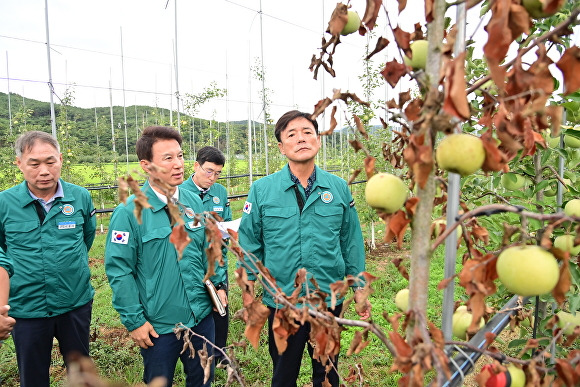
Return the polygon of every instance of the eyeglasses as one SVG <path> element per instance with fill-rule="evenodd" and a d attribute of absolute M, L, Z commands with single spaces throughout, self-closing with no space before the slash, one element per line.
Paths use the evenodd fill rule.
<path fill-rule="evenodd" d="M 210 169 L 207 170 L 200 165 L 202 164 L 199 164 L 200 168 L 204 171 L 207 176 L 210 177 L 213 175 L 215 175 L 216 178 L 219 178 L 222 172 L 220 171 L 214 171 Z"/>

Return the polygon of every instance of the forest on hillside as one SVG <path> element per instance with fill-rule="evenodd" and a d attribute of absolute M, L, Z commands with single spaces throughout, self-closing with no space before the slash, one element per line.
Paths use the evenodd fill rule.
<path fill-rule="evenodd" d="M 83 163 L 96 161 L 97 154 L 109 161 L 125 154 L 127 148 L 130 160 L 136 161 L 134 145 L 142 129 L 150 125 L 167 125 L 177 127 L 177 111 L 170 111 L 164 108 L 140 105 L 85 108 L 72 106 L 72 97 L 67 97 L 60 103 L 55 103 L 55 109 L 57 136 L 63 147 L 76 150 L 77 158 L 73 161 Z M 227 145 L 231 154 L 245 153 L 247 146 L 247 121 L 227 122 L 227 123 L 193 117 L 180 111 L 181 130 L 184 140 L 184 150 L 190 158 L 200 146 L 211 145 L 218 147 L 225 152 Z M 27 98 L 14 93 L 10 93 L 10 105 L 7 93 L 0 93 L 0 143 L 3 148 L 13 143 L 13 137 L 24 131 L 35 130 L 51 131 L 51 120 L 50 103 Z M 260 129 L 261 124 L 253 122 L 253 126 Z M 10 126 L 10 114 L 13 118 Z M 261 148 L 258 142 L 257 151 Z"/>

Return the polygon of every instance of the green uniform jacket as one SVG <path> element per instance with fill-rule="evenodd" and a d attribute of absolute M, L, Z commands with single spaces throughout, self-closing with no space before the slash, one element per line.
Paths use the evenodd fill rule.
<path fill-rule="evenodd" d="M 258 180 L 252 184 L 247 201 L 244 206 L 239 232 L 240 246 L 262 262 L 276 280 L 277 284 L 286 295 L 290 295 L 294 290 L 295 275 L 300 268 L 305 268 L 310 276 L 314 276 L 321 290 L 329 294 L 326 301 L 330 303 L 330 284 L 343 279 L 347 275 L 356 276 L 365 270 L 365 258 L 362 234 L 358 217 L 350 191 L 344 180 L 316 167 L 316 179 L 311 193 L 300 215 L 294 188 L 287 164 L 282 170 Z M 264 292 L 263 301 L 268 306 L 277 307 L 269 292 Z M 248 276 L 251 281 L 257 277 L 248 269 Z M 299 186 L 300 193 L 304 199 L 304 189 Z M 306 294 L 303 287 L 301 295 Z"/>
<path fill-rule="evenodd" d="M 225 221 L 232 221 L 232 214 L 230 205 L 225 187 L 218 183 L 214 183 L 209 189 L 202 200 L 204 211 L 214 211 Z M 198 196 L 201 192 L 193 181 L 193 175 L 179 186 L 181 188 L 192 191 Z M 227 256 L 228 250 L 226 246 L 222 246 L 222 253 L 226 269 L 228 264 Z"/>
<path fill-rule="evenodd" d="M 152 208 L 143 210 L 141 214 L 142 220 L 140 225 L 134 215 L 134 195 L 129 197 L 126 204 L 119 204 L 113 213 L 110 223 L 105 252 L 105 268 L 113 294 L 113 305 L 120 315 L 121 321 L 129 331 L 134 331 L 148 321 L 159 334 L 171 333 L 178 322 L 192 328 L 212 311 L 212 304 L 203 282 L 207 266 L 205 228 L 202 223 L 194 224 L 194 214 L 203 212 L 200 197 L 186 190 L 179 190 L 179 203 L 185 207 L 182 217 L 185 222 L 185 228 L 191 240 L 183 252 L 182 259 L 178 260 L 177 251 L 169 239 L 172 230 L 165 205 L 156 195 L 147 181 L 142 188 Z M 225 274 L 219 266 L 214 281 L 223 281 Z"/>
<path fill-rule="evenodd" d="M 17 318 L 40 318 L 57 316 L 78 308 L 86 304 L 93 298 L 94 290 L 90 283 L 90 270 L 88 264 L 88 252 L 94 240 L 96 227 L 95 211 L 91 196 L 86 189 L 60 180 L 63 190 L 64 197 L 56 199 L 41 225 L 34 203 L 34 199 L 30 196 L 26 181 L 0 193 L 0 247 L 4 250 L 14 269 L 14 274 L 11 278 L 10 303 L 10 315 Z"/>
<path fill-rule="evenodd" d="M 0 267 L 4 268 L 7 272 L 10 278 L 13 274 L 13 267 L 10 261 L 6 256 L 5 252 L 1 249 L 0 250 Z"/>

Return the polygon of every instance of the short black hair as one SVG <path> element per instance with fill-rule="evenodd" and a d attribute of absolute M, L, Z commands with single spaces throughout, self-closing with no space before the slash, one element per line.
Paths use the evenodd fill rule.
<path fill-rule="evenodd" d="M 176 140 L 181 147 L 182 143 L 182 137 L 178 131 L 174 127 L 158 126 L 149 126 L 144 129 L 141 136 L 137 141 L 136 146 L 136 152 L 139 160 L 143 160 L 152 161 L 153 155 L 152 148 L 155 143 L 160 140 Z"/>
<path fill-rule="evenodd" d="M 201 166 L 206 162 L 210 162 L 218 165 L 225 166 L 225 157 L 221 151 L 217 148 L 212 146 L 205 146 L 200 149 L 197 153 L 196 160 Z"/>
<path fill-rule="evenodd" d="M 289 123 L 293 120 L 297 118 L 304 118 L 312 123 L 317 134 L 318 134 L 318 125 L 317 121 L 312 119 L 312 117 L 310 113 L 301 112 L 297 110 L 291 110 L 282 115 L 277 122 L 275 126 L 275 136 L 278 142 L 281 142 L 281 134 L 286 128 Z"/>

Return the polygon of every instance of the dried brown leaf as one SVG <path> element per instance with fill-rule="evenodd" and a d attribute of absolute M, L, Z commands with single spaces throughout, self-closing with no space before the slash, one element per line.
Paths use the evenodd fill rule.
<path fill-rule="evenodd" d="M 574 46 L 567 49 L 559 60 L 555 65 L 559 68 L 563 75 L 564 80 L 565 94 L 571 94 L 580 89 L 580 78 L 578 75 L 580 72 L 580 47 Z"/>
<path fill-rule="evenodd" d="M 445 95 L 443 107 L 443 110 L 449 114 L 461 119 L 466 120 L 470 115 L 469 104 L 467 100 L 465 76 L 465 52 L 463 52 L 454 59 L 449 62 L 445 67 Z"/>
<path fill-rule="evenodd" d="M 248 320 L 246 324 L 245 332 L 244 333 L 246 337 L 255 349 L 258 349 L 260 334 L 261 330 L 265 323 L 270 313 L 269 309 L 258 299 L 255 299 L 250 305 L 246 307 L 248 316 Z"/>
<path fill-rule="evenodd" d="M 175 246 L 178 255 L 178 260 L 180 260 L 183 252 L 191 240 L 183 224 L 179 225 L 173 226 L 169 241 Z"/>
<path fill-rule="evenodd" d="M 408 70 L 406 65 L 398 62 L 395 60 L 386 63 L 385 68 L 381 72 L 381 74 L 392 88 L 395 88 L 399 81 L 401 77 L 407 74 Z"/>

